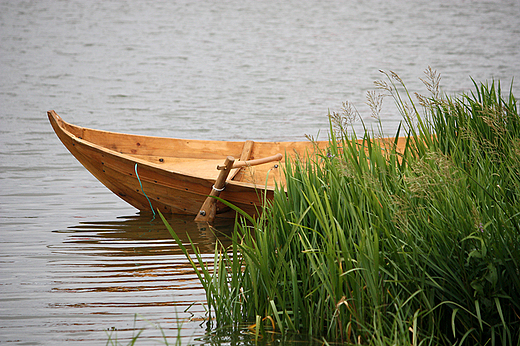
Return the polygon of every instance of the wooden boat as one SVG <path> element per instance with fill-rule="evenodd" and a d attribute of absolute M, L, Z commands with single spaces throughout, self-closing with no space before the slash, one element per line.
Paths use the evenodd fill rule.
<path fill-rule="evenodd" d="M 280 163 L 284 163 L 285 155 L 292 156 L 314 150 L 314 145 L 311 141 L 290 142 L 216 141 L 179 139 L 123 134 L 85 128 L 65 122 L 56 112 L 51 110 L 48 114 L 49 120 L 56 134 L 65 146 L 87 170 L 116 195 L 141 211 L 159 210 L 164 213 L 172 213 L 198 215 L 202 211 L 201 207 L 211 192 L 221 192 L 220 197 L 250 214 L 255 214 L 265 198 L 272 198 L 276 182 L 284 184 Z M 229 169 L 220 187 L 215 186 L 222 170 L 218 171 L 217 166 L 223 165 L 228 157 L 237 159 Z M 216 205 L 216 213 L 220 216 L 232 217 L 235 213 L 219 201 Z M 329 142 L 323 141 L 316 144 L 321 147 L 326 147 Z"/>
<path fill-rule="evenodd" d="M 196 221 L 212 221 L 215 215 L 226 217 L 233 217 L 235 212 L 214 198 L 208 198 L 209 195 L 218 196 L 250 214 L 256 214 L 265 199 L 272 199 L 276 183 L 284 184 L 284 176 L 281 171 L 281 164 L 287 158 L 310 153 L 317 148 L 324 149 L 329 145 L 329 141 L 271 142 L 195 140 L 132 135 L 91 129 L 73 125 L 64 121 L 55 111 L 51 110 L 47 115 L 56 134 L 65 146 L 88 171 L 115 194 L 139 210 L 151 212 L 152 208 L 165 213 L 196 215 Z M 404 147 L 405 139 L 399 138 L 397 145 L 399 149 Z"/>

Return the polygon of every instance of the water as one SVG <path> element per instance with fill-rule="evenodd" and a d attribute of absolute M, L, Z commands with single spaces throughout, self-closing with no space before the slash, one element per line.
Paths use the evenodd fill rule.
<path fill-rule="evenodd" d="M 426 92 L 419 79 L 427 65 L 442 73 L 442 90 L 449 94 L 467 91 L 472 87 L 470 76 L 479 81 L 500 79 L 507 88 L 512 78 L 520 76 L 520 1 L 489 1 L 311 1 L 146 1 L 57 1 L 0 1 L 0 321 L 0 343 L 24 345 L 104 344 L 107 340 L 106 329 L 115 328 L 114 335 L 124 344 L 136 329 L 145 328 L 142 344 L 153 338 L 160 340 L 160 332 L 147 322 L 161 325 L 169 336 L 176 335 L 179 318 L 184 343 L 194 342 L 205 333 L 198 319 L 203 313 L 204 295 L 193 273 L 159 221 L 136 214 L 136 210 L 115 197 L 83 169 L 58 141 L 47 122 L 45 111 L 55 109 L 65 120 L 84 126 L 122 132 L 188 138 L 232 140 L 299 140 L 306 134 L 326 136 L 328 127 L 327 112 L 339 110 L 343 101 L 352 101 L 369 127 L 375 124 L 365 103 L 365 91 L 373 89 L 373 81 L 382 78 L 379 69 L 397 71 L 411 91 Z M 189 233 L 207 253 L 211 253 L 215 239 L 208 230 L 198 228 L 189 218 L 170 217 L 170 221 L 181 234 Z M 395 131 L 400 119 L 388 98 L 381 121 L 388 135 Z M 134 314 L 140 314 L 134 327 Z M 183 312 L 193 302 L 190 312 Z"/>

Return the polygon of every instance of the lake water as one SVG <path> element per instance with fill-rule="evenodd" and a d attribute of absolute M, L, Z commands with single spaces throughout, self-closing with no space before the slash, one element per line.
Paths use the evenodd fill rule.
<path fill-rule="evenodd" d="M 520 77 L 520 0 L 473 1 L 469 0 L 267 1 L 98 1 L 63 0 L 59 1 L 0 1 L 0 343 L 18 345 L 101 345 L 107 341 L 106 329 L 123 344 L 141 328 L 146 328 L 138 345 L 160 340 L 161 332 L 153 327 L 159 324 L 168 336 L 177 335 L 179 326 L 184 343 L 200 344 L 205 331 L 199 319 L 203 314 L 204 295 L 194 274 L 160 222 L 139 214 L 96 181 L 62 146 L 48 124 L 45 111 L 53 108 L 67 121 L 87 127 L 130 133 L 188 138 L 228 140 L 304 140 L 305 133 L 327 139 L 327 110 L 338 111 L 345 100 L 353 102 L 367 125 L 374 126 L 364 95 L 382 75 L 379 70 L 398 72 L 411 91 L 426 92 L 419 79 L 428 65 L 442 74 L 441 88 L 449 94 L 471 90 L 471 77 L 478 81 L 500 79 L 507 90 L 513 77 Z M 216 239 L 209 230 L 197 226 L 191 219 L 171 216 L 169 221 L 180 234 L 188 233 L 210 257 Z M 387 98 L 381 121 L 387 134 L 393 134 L 401 118 Z M 229 223 L 217 223 L 217 228 L 230 228 Z"/>

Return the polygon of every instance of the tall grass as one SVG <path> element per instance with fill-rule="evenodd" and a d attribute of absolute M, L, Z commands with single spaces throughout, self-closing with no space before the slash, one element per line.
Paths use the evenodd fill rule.
<path fill-rule="evenodd" d="M 398 150 L 397 141 L 386 141 L 366 130 L 361 142 L 342 125 L 332 131 L 328 150 L 287 162 L 285 167 L 286 185 L 280 188 L 257 220 L 246 216 L 236 227 L 230 249 L 216 250 L 215 267 L 207 267 L 200 257 L 192 263 L 199 273 L 217 327 L 247 321 L 257 324 L 257 335 L 263 334 L 261 320 L 273 321 L 277 331 L 303 333 L 328 340 L 356 344 L 393 345 L 520 345 L 520 119 L 515 98 L 511 93 L 504 99 L 499 82 L 476 84 L 474 92 L 456 97 L 441 97 L 438 89 L 439 75 L 428 69 L 424 81 L 431 94 L 414 99 L 396 73 L 385 73 L 386 80 L 375 83 L 384 94 L 392 96 L 405 121 L 395 135 L 408 137 L 404 150 Z M 372 110 L 381 108 L 373 101 L 382 99 L 371 94 Z"/>

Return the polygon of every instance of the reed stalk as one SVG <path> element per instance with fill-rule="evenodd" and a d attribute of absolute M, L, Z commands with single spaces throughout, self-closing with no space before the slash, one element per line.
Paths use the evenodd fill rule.
<path fill-rule="evenodd" d="M 408 141 L 404 151 L 398 151 L 395 142 L 381 142 L 380 135 L 365 131 L 360 144 L 356 135 L 348 131 L 341 119 L 334 120 L 341 128 L 331 129 L 330 147 L 316 155 L 285 161 L 286 186 L 277 188 L 273 201 L 265 205 L 261 218 L 244 218 L 238 222 L 229 249 L 215 251 L 215 266 L 207 267 L 200 256 L 191 261 L 206 291 L 209 306 L 217 326 L 259 321 L 268 317 L 279 333 L 298 333 L 345 343 L 379 345 L 519 345 L 520 335 L 520 120 L 515 96 L 502 97 L 500 83 L 475 84 L 475 92 L 456 97 L 440 97 L 438 91 L 439 75 L 427 69 L 425 83 L 431 95 L 418 97 L 416 102 L 396 73 L 385 73 L 387 80 L 377 82 L 378 88 L 393 98 L 405 121 L 395 136 L 405 135 Z M 180 241 L 171 228 L 172 234 L 182 248 Z M 370 100 L 381 100 L 372 93 Z"/>

